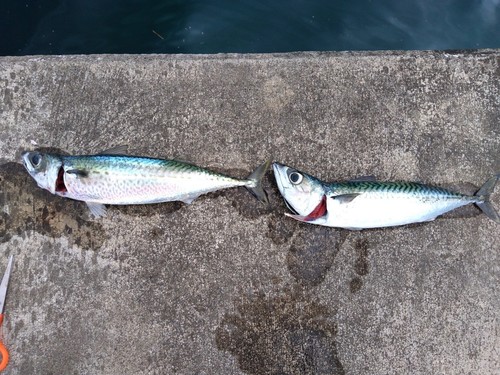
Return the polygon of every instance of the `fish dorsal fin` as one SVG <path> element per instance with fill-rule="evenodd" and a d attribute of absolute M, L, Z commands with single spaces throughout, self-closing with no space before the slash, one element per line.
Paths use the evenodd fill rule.
<path fill-rule="evenodd" d="M 118 145 L 102 151 L 97 154 L 99 155 L 127 155 L 128 151 L 128 145 Z"/>
<path fill-rule="evenodd" d="M 349 180 L 349 182 L 373 182 L 377 181 L 376 177 L 372 175 L 367 175 L 369 176 L 360 176 L 353 179 Z"/>
<path fill-rule="evenodd" d="M 82 177 L 86 177 L 88 176 L 88 172 L 84 170 L 74 169 L 68 169 L 70 170 L 66 170 L 65 173 L 70 174 L 77 175 L 75 176 Z"/>
<path fill-rule="evenodd" d="M 337 201 L 342 204 L 348 203 L 352 201 L 361 194 L 359 193 L 352 193 L 350 194 L 344 194 L 335 196 L 331 196 L 331 198 L 335 199 Z"/>

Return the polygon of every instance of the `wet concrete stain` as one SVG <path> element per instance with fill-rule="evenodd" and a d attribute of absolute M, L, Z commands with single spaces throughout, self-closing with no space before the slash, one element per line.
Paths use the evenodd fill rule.
<path fill-rule="evenodd" d="M 8 242 L 13 235 L 24 236 L 34 231 L 52 237 L 67 237 L 70 242 L 87 249 L 99 249 L 107 237 L 99 221 L 87 221 L 88 215 L 88 210 L 83 202 L 79 202 L 55 196 L 44 190 L 39 188 L 21 164 L 11 162 L 0 166 L 0 242 Z"/>
<path fill-rule="evenodd" d="M 335 257 L 348 235 L 348 231 L 317 226 L 307 225 L 309 226 L 301 225 L 297 233 L 294 237 L 287 256 L 287 264 L 289 271 L 299 284 L 308 287 L 313 287 L 319 285 L 324 279 L 333 264 Z"/>
<path fill-rule="evenodd" d="M 293 236 L 295 232 L 298 228 L 298 222 L 290 218 L 285 217 L 284 213 L 279 211 L 274 211 L 270 216 L 268 220 L 266 236 L 276 245 L 282 245 L 288 242 Z"/>
<path fill-rule="evenodd" d="M 336 343 L 337 328 L 335 323 L 331 318 L 335 313 L 328 307 L 314 301 L 312 296 L 305 294 L 299 287 L 295 290 L 288 291 L 276 297 L 270 297 L 263 294 L 248 298 L 238 305 L 236 314 L 225 314 L 216 332 L 216 343 L 219 350 L 229 352 L 237 358 L 241 370 L 249 374 L 259 375 L 268 374 L 320 374 L 341 375 L 345 373 L 339 358 Z"/>
<path fill-rule="evenodd" d="M 369 270 L 368 254 L 369 247 L 369 243 L 367 239 L 357 239 L 354 245 L 356 252 L 357 250 L 358 257 L 356 260 L 354 268 L 356 273 L 360 276 L 364 276 L 368 274 Z"/>
<path fill-rule="evenodd" d="M 354 294 L 356 293 L 362 288 L 363 284 L 363 280 L 359 277 L 355 277 L 353 278 L 352 278 L 349 284 L 349 288 L 350 292 Z"/>
<path fill-rule="evenodd" d="M 361 289 L 363 285 L 363 281 L 362 277 L 367 275 L 369 272 L 369 262 L 368 258 L 369 254 L 369 243 L 367 239 L 357 239 L 354 244 L 354 247 L 357 254 L 357 258 L 354 264 L 354 270 L 357 275 L 350 281 L 349 288 L 351 293 L 357 293 Z"/>

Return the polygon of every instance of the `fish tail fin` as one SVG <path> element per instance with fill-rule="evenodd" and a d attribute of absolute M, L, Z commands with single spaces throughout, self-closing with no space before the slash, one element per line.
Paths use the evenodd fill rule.
<path fill-rule="evenodd" d="M 269 168 L 271 162 L 272 161 L 268 160 L 255 169 L 247 178 L 248 182 L 246 186 L 249 191 L 259 200 L 264 203 L 269 203 L 268 198 L 266 193 L 262 187 L 262 180 L 266 172 Z"/>
<path fill-rule="evenodd" d="M 500 216 L 491 203 L 489 198 L 494 189 L 496 184 L 500 178 L 500 172 L 486 181 L 480 189 L 475 195 L 477 197 L 481 200 L 475 204 L 492 220 L 500 224 Z"/>

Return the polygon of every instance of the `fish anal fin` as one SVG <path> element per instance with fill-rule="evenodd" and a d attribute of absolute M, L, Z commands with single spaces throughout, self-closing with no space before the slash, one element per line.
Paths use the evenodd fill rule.
<path fill-rule="evenodd" d="M 361 194 L 359 193 L 354 193 L 350 194 L 344 194 L 330 197 L 342 204 L 348 203 L 352 201 Z"/>
<path fill-rule="evenodd" d="M 189 205 L 190 204 L 199 196 L 191 196 L 189 197 L 185 197 L 181 199 L 180 200 L 184 203 Z"/>
<path fill-rule="evenodd" d="M 106 208 L 104 204 L 102 204 L 94 202 L 85 202 L 87 205 L 89 209 L 96 219 L 97 218 L 98 218 L 106 216 Z"/>
<path fill-rule="evenodd" d="M 128 145 L 118 145 L 102 151 L 97 154 L 99 155 L 127 155 L 128 151 Z"/>

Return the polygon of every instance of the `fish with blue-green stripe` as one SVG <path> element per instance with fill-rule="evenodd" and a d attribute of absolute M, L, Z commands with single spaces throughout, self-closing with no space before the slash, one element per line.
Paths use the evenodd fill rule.
<path fill-rule="evenodd" d="M 84 155 L 76 156 L 47 153 L 36 151 L 23 153 L 22 158 L 24 166 L 40 187 L 60 196 L 86 202 L 95 217 L 105 216 L 105 204 L 118 205 L 143 204 L 178 201 L 189 204 L 200 195 L 222 189 L 240 186 L 247 187 L 260 201 L 267 202 L 267 197 L 260 182 L 269 166 L 269 162 L 263 163 L 247 179 L 237 179 L 191 164 L 179 161 L 126 155 L 126 147 L 116 147 L 95 155 Z"/>
<path fill-rule="evenodd" d="M 351 181 L 326 183 L 312 176 L 295 169 L 279 163 L 273 163 L 274 175 L 280 192 L 293 214 L 287 213 L 288 216 L 300 221 L 319 225 L 356 230 L 403 225 L 413 223 L 431 221 L 440 215 L 464 205 L 475 204 L 493 221 L 500 224 L 500 216 L 490 202 L 489 197 L 500 177 L 499 173 L 486 181 L 476 194 L 471 196 L 453 192 L 443 188 L 412 182 L 383 182 L 377 181 L 372 177 L 366 177 Z"/>

